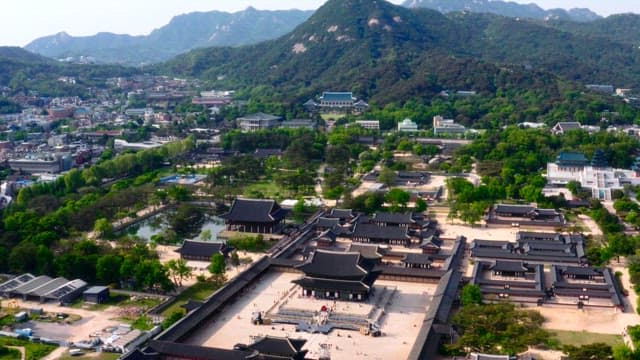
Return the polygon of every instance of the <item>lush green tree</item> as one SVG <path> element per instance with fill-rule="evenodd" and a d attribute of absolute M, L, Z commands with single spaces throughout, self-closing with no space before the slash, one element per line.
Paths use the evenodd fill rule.
<path fill-rule="evenodd" d="M 182 318 L 185 314 L 184 310 L 180 309 L 181 310 L 174 310 L 170 315 L 166 317 L 162 324 L 162 328 L 165 329 L 169 328 L 172 325 Z"/>
<path fill-rule="evenodd" d="M 569 191 L 570 191 L 572 195 L 577 196 L 579 193 L 582 187 L 580 182 L 575 180 L 571 180 L 573 181 L 569 181 L 566 186 Z"/>
<path fill-rule="evenodd" d="M 212 233 L 210 229 L 204 229 L 200 234 L 200 239 L 203 241 L 211 241 L 213 237 Z"/>
<path fill-rule="evenodd" d="M 627 345 L 623 344 L 619 344 L 613 347 L 613 359 L 618 360 L 635 360 L 640 359 L 640 353 L 632 351 Z"/>
<path fill-rule="evenodd" d="M 96 264 L 96 277 L 99 282 L 106 285 L 111 284 L 118 284 L 121 278 L 120 271 L 123 262 L 123 258 L 121 256 L 113 254 L 108 254 L 99 258 Z"/>
<path fill-rule="evenodd" d="M 463 287 L 461 294 L 461 302 L 463 306 L 471 305 L 475 305 L 482 304 L 482 295 L 480 287 L 476 285 L 468 284 Z"/>
<path fill-rule="evenodd" d="M 209 266 L 209 272 L 214 275 L 224 275 L 226 271 L 226 265 L 224 256 L 221 254 L 217 253 L 212 256 L 210 265 Z"/>
<path fill-rule="evenodd" d="M 427 210 L 428 206 L 427 202 L 423 199 L 419 197 L 416 199 L 415 206 L 415 211 L 419 213 L 422 213 Z"/>
<path fill-rule="evenodd" d="M 517 354 L 527 350 L 529 346 L 538 345 L 548 341 L 550 335 L 541 327 L 545 319 L 536 311 L 516 309 L 515 305 L 508 303 L 497 303 L 481 305 L 473 304 L 462 307 L 458 313 L 453 316 L 452 323 L 460 335 L 458 342 L 447 347 L 454 351 L 464 353 L 469 349 L 476 352 L 502 354 Z"/>
<path fill-rule="evenodd" d="M 377 181 L 386 185 L 390 187 L 394 185 L 397 178 L 397 173 L 392 170 L 386 167 L 384 167 L 380 172 L 378 176 Z"/>
<path fill-rule="evenodd" d="M 573 360 L 585 360 L 600 359 L 604 360 L 609 359 L 613 359 L 613 350 L 611 346 L 603 343 L 594 343 L 592 344 L 584 345 L 580 347 L 570 346 L 564 346 L 563 351 Z"/>
<path fill-rule="evenodd" d="M 204 214 L 202 210 L 192 205 L 185 203 L 181 203 L 174 214 L 169 215 L 168 221 L 171 227 L 179 236 L 190 237 L 197 233 L 204 219 Z"/>
<path fill-rule="evenodd" d="M 407 204 L 410 199 L 410 194 L 402 189 L 396 188 L 391 190 L 386 194 L 385 199 L 390 205 L 390 210 L 393 212 L 398 212 L 406 210 Z"/>
<path fill-rule="evenodd" d="M 239 266 L 240 265 L 240 261 L 239 256 L 237 251 L 233 251 L 231 254 L 231 259 L 230 257 L 231 264 L 235 267 Z"/>
<path fill-rule="evenodd" d="M 94 227 L 94 231 L 98 237 L 103 237 L 108 238 L 112 236 L 114 230 L 113 226 L 111 222 L 105 218 L 100 218 L 95 221 Z"/>
<path fill-rule="evenodd" d="M 165 265 L 169 276 L 171 277 L 173 282 L 176 287 L 181 287 L 183 283 L 183 280 L 191 278 L 193 274 L 191 268 L 187 264 L 186 260 L 182 259 L 173 259 L 168 261 Z"/>

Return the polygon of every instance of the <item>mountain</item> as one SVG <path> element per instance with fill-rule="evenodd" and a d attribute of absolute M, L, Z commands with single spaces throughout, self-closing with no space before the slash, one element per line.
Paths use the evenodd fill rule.
<path fill-rule="evenodd" d="M 18 47 L 0 47 L 0 87 L 9 86 L 13 93 L 35 91 L 44 96 L 88 96 L 87 87 L 95 88 L 104 86 L 107 77 L 127 76 L 137 73 L 136 69 L 113 65 L 81 65 L 62 63 L 40 55 L 35 54 Z M 57 80 L 62 76 L 71 76 L 77 79 L 77 84 L 68 84 Z"/>
<path fill-rule="evenodd" d="M 109 33 L 99 33 L 92 36 L 74 37 L 64 32 L 34 40 L 25 47 L 29 51 L 53 58 L 63 59 L 69 57 L 76 58 L 82 56 L 92 58 L 101 63 L 120 63 L 134 65 L 164 61 L 176 55 L 195 48 L 213 46 L 238 46 L 257 43 L 266 40 L 272 39 L 287 33 L 310 16 L 312 12 L 296 10 L 278 11 L 262 11 L 250 7 L 243 11 L 230 13 L 216 11 L 191 13 L 174 17 L 168 24 L 145 36 L 134 36 Z"/>
<path fill-rule="evenodd" d="M 528 18 L 542 20 L 568 20 L 580 22 L 586 22 L 595 20 L 602 17 L 588 9 L 580 8 L 576 8 L 568 10 L 560 9 L 555 9 L 545 10 L 534 4 L 519 4 L 514 2 L 510 2 L 495 0 L 406 0 L 403 5 L 412 8 L 430 8 L 445 13 L 467 11 L 481 13 L 490 13 L 508 17 Z"/>
<path fill-rule="evenodd" d="M 640 15 L 628 13 L 629 14 L 618 14 L 586 23 L 581 23 L 565 21 L 553 21 L 547 22 L 547 25 L 568 32 L 589 37 L 597 37 L 609 39 L 616 42 L 632 44 L 633 45 L 640 45 Z"/>
<path fill-rule="evenodd" d="M 267 85 L 277 90 L 302 97 L 328 89 L 348 89 L 378 100 L 390 101 L 417 94 L 427 97 L 433 90 L 451 87 L 461 89 L 474 87 L 479 91 L 494 91 L 497 75 L 508 77 L 506 81 L 515 86 L 520 81 L 535 81 L 533 72 L 553 74 L 569 81 L 611 84 L 622 87 L 640 87 L 640 53 L 630 45 L 599 38 L 587 37 L 553 28 L 532 20 L 521 20 L 488 14 L 454 13 L 447 15 L 429 9 L 409 9 L 378 0 L 330 0 L 311 17 L 289 34 L 272 41 L 240 48 L 211 48 L 194 50 L 162 65 L 160 71 L 186 76 L 200 77 L 212 81 L 215 86 L 252 86 Z M 464 67 L 459 74 L 447 68 L 450 63 Z M 477 79 L 486 75 L 492 79 L 484 81 Z M 431 91 L 424 93 L 425 87 L 429 87 Z"/>

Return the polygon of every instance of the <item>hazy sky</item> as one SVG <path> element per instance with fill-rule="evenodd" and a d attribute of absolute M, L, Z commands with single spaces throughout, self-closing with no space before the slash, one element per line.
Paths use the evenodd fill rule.
<path fill-rule="evenodd" d="M 0 12 L 0 45 L 12 45 L 23 46 L 35 38 L 63 31 L 75 36 L 88 35 L 103 31 L 118 33 L 147 34 L 154 29 L 168 23 L 172 16 L 193 11 L 207 11 L 212 10 L 235 11 L 251 6 L 261 9 L 314 9 L 322 4 L 324 0 L 150 0 L 2 0 L 2 12 Z M 542 8 L 561 7 L 587 7 L 603 15 L 624 12 L 633 12 L 640 13 L 640 0 L 536 0 Z M 528 3 L 532 0 L 514 0 L 520 3 Z M 404 0 L 392 0 L 391 2 L 398 4 Z"/>

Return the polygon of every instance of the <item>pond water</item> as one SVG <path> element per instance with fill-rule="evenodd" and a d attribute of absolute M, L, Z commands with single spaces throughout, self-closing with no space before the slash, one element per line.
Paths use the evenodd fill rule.
<path fill-rule="evenodd" d="M 127 228 L 122 231 L 148 241 L 150 240 L 152 236 L 159 234 L 169 227 L 165 219 L 165 214 L 161 213 L 153 216 Z M 199 234 L 205 230 L 210 230 L 212 235 L 212 240 L 213 242 L 217 241 L 217 235 L 225 229 L 224 220 L 216 216 L 205 215 L 205 219 L 198 233 Z M 198 240 L 198 234 L 194 239 Z"/>

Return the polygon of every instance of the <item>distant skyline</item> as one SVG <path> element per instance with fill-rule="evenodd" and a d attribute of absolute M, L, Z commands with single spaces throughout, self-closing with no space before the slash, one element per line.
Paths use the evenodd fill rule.
<path fill-rule="evenodd" d="M 239 11 L 251 6 L 260 9 L 316 9 L 326 1 L 322 0 L 156 0 L 152 2 L 145 0 L 106 0 L 98 1 L 76 0 L 2 0 L 3 10 L 0 14 L 0 46 L 24 46 L 37 38 L 65 31 L 74 36 L 92 35 L 99 32 L 109 32 L 122 34 L 143 35 L 168 23 L 173 16 L 196 11 Z M 617 0 L 613 1 L 591 0 L 535 0 L 541 8 L 588 8 L 604 16 L 617 13 L 630 12 L 640 13 L 640 0 Z M 514 0 L 519 3 L 531 3 L 531 0 Z M 404 0 L 391 0 L 392 3 L 401 4 Z"/>

